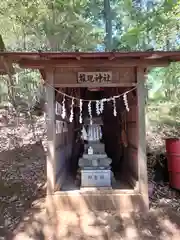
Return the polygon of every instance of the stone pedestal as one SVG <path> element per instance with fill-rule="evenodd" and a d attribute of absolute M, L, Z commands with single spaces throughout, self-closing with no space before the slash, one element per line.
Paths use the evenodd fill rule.
<path fill-rule="evenodd" d="M 105 147 L 103 143 L 100 143 L 101 136 L 102 136 L 100 123 L 101 123 L 100 119 L 96 119 L 95 124 L 89 125 L 84 128 L 85 137 L 88 142 L 85 146 L 85 151 L 82 158 L 79 159 L 79 166 L 81 170 L 81 187 L 111 187 L 111 169 L 110 165 L 112 161 L 110 158 L 108 158 L 105 152 Z M 85 128 L 87 132 L 85 134 Z"/>

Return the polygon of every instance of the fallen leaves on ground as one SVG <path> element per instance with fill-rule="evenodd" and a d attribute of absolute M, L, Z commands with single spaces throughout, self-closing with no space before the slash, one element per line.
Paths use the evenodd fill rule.
<path fill-rule="evenodd" d="M 10 126 L 5 126 L 0 128 L 0 173 L 0 210 L 1 214 L 0 219 L 0 226 L 3 226 L 5 230 L 11 231 L 19 222 L 23 213 L 31 207 L 33 201 L 37 199 L 45 196 L 46 170 L 45 168 L 46 164 L 46 155 L 45 151 L 46 147 L 46 131 L 45 122 L 43 117 L 36 118 L 34 126 L 34 133 L 33 133 L 31 124 L 24 117 L 18 118 L 19 124 L 11 118 L 9 117 L 11 119 Z"/>

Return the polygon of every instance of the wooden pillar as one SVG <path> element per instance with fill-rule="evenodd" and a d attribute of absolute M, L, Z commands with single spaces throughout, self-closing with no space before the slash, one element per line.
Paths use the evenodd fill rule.
<path fill-rule="evenodd" d="M 139 190 L 142 195 L 145 208 L 147 210 L 149 209 L 149 205 L 148 188 L 148 182 L 147 167 L 146 148 L 146 136 L 145 117 L 145 92 L 146 94 L 145 88 L 145 84 L 144 69 L 142 68 L 137 68 L 137 81 L 138 85 L 137 89 L 138 103 L 138 164 L 139 186 Z"/>
<path fill-rule="evenodd" d="M 55 145 L 55 140 L 56 134 L 55 127 L 55 108 L 54 103 L 55 93 L 53 87 L 54 78 L 54 74 L 53 69 L 48 69 L 46 72 L 46 83 L 47 81 L 46 88 L 46 112 L 47 132 L 47 140 L 48 144 L 47 149 L 47 194 L 53 194 L 55 189 L 55 180 L 56 172 Z"/>

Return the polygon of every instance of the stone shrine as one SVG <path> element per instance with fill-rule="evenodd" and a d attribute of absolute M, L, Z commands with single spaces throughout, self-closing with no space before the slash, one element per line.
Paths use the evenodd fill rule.
<path fill-rule="evenodd" d="M 110 165 L 112 161 L 106 154 L 105 152 L 105 148 L 104 144 L 100 142 L 102 135 L 101 129 L 102 123 L 101 118 L 93 118 L 93 124 L 90 124 L 90 123 L 89 119 L 86 119 L 83 129 L 83 139 L 87 142 L 85 145 L 85 151 L 83 155 L 79 160 L 79 166 L 81 170 L 81 187 L 111 187 L 111 176 L 112 174 Z"/>

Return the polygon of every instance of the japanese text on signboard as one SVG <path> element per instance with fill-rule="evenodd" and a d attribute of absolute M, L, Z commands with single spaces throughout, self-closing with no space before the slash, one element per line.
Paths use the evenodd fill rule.
<path fill-rule="evenodd" d="M 112 79 L 112 73 L 110 72 L 79 72 L 78 75 L 77 83 L 81 84 L 86 83 L 111 83 Z"/>

